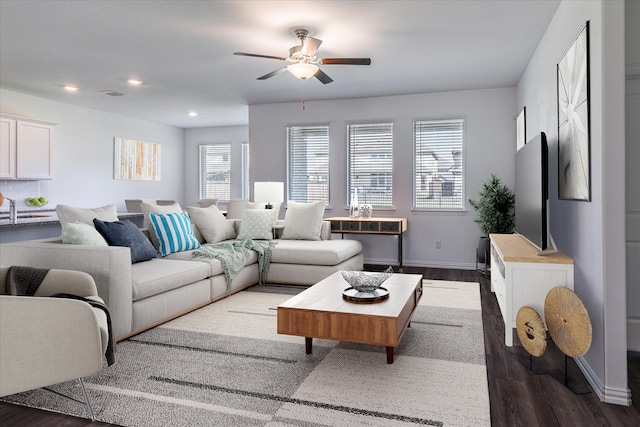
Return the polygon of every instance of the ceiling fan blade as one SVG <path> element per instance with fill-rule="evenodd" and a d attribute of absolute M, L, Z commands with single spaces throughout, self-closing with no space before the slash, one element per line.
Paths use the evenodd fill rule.
<path fill-rule="evenodd" d="M 234 52 L 234 55 L 244 56 L 262 58 L 272 59 L 281 60 L 285 60 L 288 58 L 266 55 L 256 54 L 241 52 Z"/>
<path fill-rule="evenodd" d="M 315 55 L 319 47 L 322 43 L 322 40 L 307 36 L 302 43 L 302 47 L 301 52 L 303 55 L 311 57 Z"/>
<path fill-rule="evenodd" d="M 324 84 L 327 84 L 333 82 L 333 79 L 331 78 L 325 73 L 320 69 L 318 69 L 318 70 L 314 75 L 316 78 Z"/>
<path fill-rule="evenodd" d="M 371 58 L 324 58 L 319 60 L 319 63 L 327 65 L 371 65 Z"/>
<path fill-rule="evenodd" d="M 269 73 L 258 78 L 256 79 L 259 80 L 265 80 L 281 73 L 287 70 L 287 67 L 282 67 L 282 68 L 275 70 Z"/>

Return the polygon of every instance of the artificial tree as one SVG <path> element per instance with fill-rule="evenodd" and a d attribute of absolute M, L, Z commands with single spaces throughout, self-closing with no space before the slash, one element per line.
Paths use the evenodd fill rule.
<path fill-rule="evenodd" d="M 483 181 L 477 200 L 469 199 L 470 204 L 477 212 L 479 216 L 473 220 L 480 226 L 483 235 L 480 239 L 477 250 L 477 261 L 486 265 L 488 263 L 487 256 L 489 252 L 489 234 L 509 234 L 513 233 L 515 226 L 515 195 L 506 185 L 502 184 L 499 178 L 493 173 L 490 179 Z"/>

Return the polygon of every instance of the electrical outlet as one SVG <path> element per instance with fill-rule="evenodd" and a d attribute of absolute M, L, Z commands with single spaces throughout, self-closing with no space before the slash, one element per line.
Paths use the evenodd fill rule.
<path fill-rule="evenodd" d="M 442 241 L 440 240 L 436 240 L 435 243 L 435 248 L 437 249 L 441 249 L 442 247 Z"/>

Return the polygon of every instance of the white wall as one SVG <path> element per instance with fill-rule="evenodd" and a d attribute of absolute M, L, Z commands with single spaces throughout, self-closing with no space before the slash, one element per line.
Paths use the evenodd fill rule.
<path fill-rule="evenodd" d="M 517 110 L 527 106 L 527 133 L 545 131 L 550 145 L 550 211 L 551 231 L 559 249 L 573 258 L 575 263 L 575 291 L 583 301 L 590 315 L 593 329 L 593 342 L 590 350 L 578 363 L 601 399 L 611 403 L 630 404 L 630 394 L 627 388 L 624 247 L 624 151 L 625 147 L 624 118 L 624 1 L 563 1 L 556 13 L 517 87 Z M 588 19 L 590 23 L 590 52 L 591 182 L 592 200 L 588 202 L 558 200 L 557 183 L 557 125 L 556 64 Z"/>
<path fill-rule="evenodd" d="M 185 169 L 184 183 L 185 181 L 184 200 L 187 206 L 198 206 L 199 196 L 199 145 L 218 143 L 231 143 L 231 198 L 240 198 L 242 195 L 242 143 L 248 141 L 248 126 L 229 126 L 227 127 L 215 127 L 188 129 L 185 130 L 185 143 L 184 147 Z"/>
<path fill-rule="evenodd" d="M 59 204 L 66 204 L 82 207 L 94 207 L 115 203 L 119 211 L 126 211 L 124 199 L 137 198 L 176 199 L 182 203 L 184 158 L 182 129 L 125 116 L 74 106 L 3 89 L 0 89 L 0 109 L 2 113 L 38 119 L 57 123 L 54 129 L 53 162 L 54 180 L 40 182 L 41 194 L 49 199 L 49 208 Z M 162 157 L 161 182 L 113 180 L 113 155 L 114 137 L 124 137 L 161 144 Z M 0 192 L 11 198 L 11 193 L 3 192 L 3 187 L 15 187 L 22 184 L 1 181 Z"/>
<path fill-rule="evenodd" d="M 414 120 L 459 117 L 465 118 L 465 144 L 466 196 L 476 198 L 482 181 L 495 173 L 512 189 L 514 181 L 515 123 L 515 87 L 484 90 L 326 101 L 307 101 L 303 112 L 300 102 L 249 106 L 249 134 L 251 157 L 251 181 L 286 181 L 286 126 L 292 125 L 329 124 L 330 144 L 330 205 L 324 216 L 348 216 L 346 189 L 346 125 L 353 122 L 390 121 L 394 122 L 394 211 L 374 211 L 374 216 L 408 217 L 408 230 L 404 239 L 404 265 L 458 268 L 475 268 L 475 249 L 481 233 L 474 221 L 475 210 L 458 213 L 441 213 L 412 211 L 412 187 L 413 147 L 412 124 Z M 397 243 L 390 236 L 359 236 L 364 243 L 365 262 L 385 264 L 394 264 L 397 257 Z M 442 240 L 442 249 L 435 249 L 435 240 Z"/>

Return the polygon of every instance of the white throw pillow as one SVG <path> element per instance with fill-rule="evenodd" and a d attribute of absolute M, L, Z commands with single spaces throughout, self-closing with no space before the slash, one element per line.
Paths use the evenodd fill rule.
<path fill-rule="evenodd" d="M 67 223 L 62 226 L 62 240 L 64 244 L 71 244 L 95 246 L 108 246 L 108 244 L 104 238 L 95 228 L 95 227 L 82 222 L 76 222 L 74 223 Z"/>
<path fill-rule="evenodd" d="M 321 201 L 310 203 L 300 203 L 293 201 L 289 201 L 287 207 L 284 223 L 284 227 L 281 239 L 288 240 L 320 240 L 325 205 L 325 201 Z"/>
<path fill-rule="evenodd" d="M 81 222 L 90 225 L 94 228 L 93 219 L 96 218 L 103 221 L 118 221 L 116 206 L 112 204 L 97 208 L 79 208 L 66 205 L 60 204 L 56 206 L 56 212 L 61 225 L 63 228 L 65 224 L 70 223 Z"/>
<path fill-rule="evenodd" d="M 192 221 L 196 226 L 204 238 L 208 243 L 215 243 L 226 240 L 236 238 L 236 233 L 231 222 L 227 220 L 219 209 L 215 205 L 205 208 L 193 207 L 191 206 L 187 207 L 187 211 Z"/>
<path fill-rule="evenodd" d="M 145 202 L 140 205 L 141 210 L 144 215 L 145 225 L 148 228 L 151 241 L 154 247 L 157 249 L 159 248 L 159 244 L 157 235 L 151 224 L 150 213 L 161 214 L 182 213 L 182 209 L 178 203 L 175 203 L 171 205 L 159 205 Z"/>
<path fill-rule="evenodd" d="M 240 226 L 240 231 L 237 237 L 240 240 L 248 239 L 259 240 L 272 240 L 273 234 L 273 228 L 276 222 L 276 219 L 273 210 L 261 209 L 244 209 Z"/>

